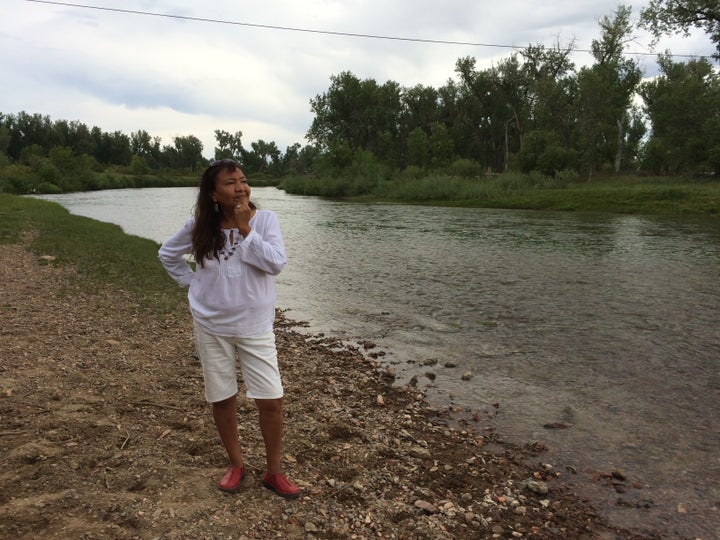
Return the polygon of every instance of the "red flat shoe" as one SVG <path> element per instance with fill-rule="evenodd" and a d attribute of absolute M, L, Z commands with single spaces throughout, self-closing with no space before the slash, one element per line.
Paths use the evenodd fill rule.
<path fill-rule="evenodd" d="M 294 499 L 300 496 L 301 490 L 281 473 L 277 473 L 273 475 L 269 475 L 265 473 L 262 478 L 262 482 L 265 487 L 273 491 L 279 496 L 290 499 Z"/>
<path fill-rule="evenodd" d="M 218 484 L 219 489 L 226 492 L 234 492 L 238 490 L 247 473 L 244 465 L 240 467 L 230 464 Z"/>

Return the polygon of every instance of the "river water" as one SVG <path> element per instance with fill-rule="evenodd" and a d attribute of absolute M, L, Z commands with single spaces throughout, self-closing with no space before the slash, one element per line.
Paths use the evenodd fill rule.
<path fill-rule="evenodd" d="M 394 367 L 401 383 L 413 377 L 436 405 L 466 407 L 493 415 L 495 424 L 506 440 L 517 442 L 540 441 L 550 449 L 538 459 L 552 464 L 572 486 L 618 526 L 658 529 L 670 538 L 720 538 L 720 222 L 614 215 L 358 204 L 289 195 L 273 188 L 254 188 L 253 200 L 279 215 L 290 262 L 278 277 L 278 304 L 295 320 L 308 322 L 310 332 L 322 332 L 350 341 L 373 341 L 387 354 L 381 361 Z M 125 232 L 163 242 L 191 215 L 196 193 L 193 187 L 75 193 L 41 197 L 58 202 L 74 213 L 121 225 Z M 632 484 L 621 494 L 596 477 L 621 469 Z M 567 429 L 546 429 L 543 425 L 560 423 Z M 475 374 L 470 381 L 460 380 L 465 370 Z M 425 359 L 438 359 L 436 366 L 422 365 Z"/>

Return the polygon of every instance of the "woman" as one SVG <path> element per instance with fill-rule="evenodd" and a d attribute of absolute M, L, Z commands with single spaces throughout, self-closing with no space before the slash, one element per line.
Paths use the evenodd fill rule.
<path fill-rule="evenodd" d="M 203 369 L 206 400 L 211 403 L 214 421 L 230 462 L 218 485 L 220 490 L 236 492 L 247 474 L 238 439 L 236 358 L 239 357 L 247 397 L 255 400 L 259 411 L 259 421 L 266 452 L 266 470 L 262 478 L 263 485 L 284 498 L 297 498 L 301 492 L 281 471 L 280 461 L 283 424 L 282 398 L 284 393 L 279 372 L 273 327 L 276 295 L 274 279 L 287 261 L 277 216 L 269 210 L 259 210 L 250 199 L 251 190 L 238 162 L 226 159 L 212 162 L 203 174 L 194 214 L 181 229 L 161 246 L 158 256 L 169 275 L 182 286 L 189 286 L 188 298 L 194 322 L 195 341 Z M 186 263 L 185 256 L 191 252 L 197 262 L 195 271 Z"/>

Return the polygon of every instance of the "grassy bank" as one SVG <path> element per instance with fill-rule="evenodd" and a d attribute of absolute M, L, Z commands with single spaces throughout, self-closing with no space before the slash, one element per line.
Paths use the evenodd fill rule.
<path fill-rule="evenodd" d="M 186 304 L 185 291 L 174 284 L 168 277 L 157 258 L 158 244 L 153 241 L 125 234 L 119 226 L 71 214 L 59 204 L 27 197 L 22 197 L 0 193 L 0 243 L 17 243 L 22 236 L 30 235 L 30 248 L 39 256 L 47 255 L 55 258 L 50 264 L 73 264 L 84 286 L 111 284 L 118 289 L 131 293 L 139 299 L 144 307 L 160 313 L 175 310 Z"/>
<path fill-rule="evenodd" d="M 343 179 L 303 178 L 292 178 L 284 180 L 280 187 L 289 193 L 347 198 L 353 200 L 432 205 L 494 208 L 578 211 L 683 216 L 720 216 L 720 181 L 688 178 L 623 176 L 598 178 L 591 181 L 579 181 L 575 178 L 564 177 L 550 178 L 539 175 L 516 175 L 511 173 L 472 179 L 446 176 L 428 176 L 419 178 L 403 177 L 387 181 L 378 181 L 360 193 Z"/>
<path fill-rule="evenodd" d="M 685 216 L 720 216 L 720 183 L 698 182 L 635 182 L 602 181 L 571 185 L 564 188 L 538 189 L 527 189 L 504 193 L 491 193 L 484 199 L 465 201 L 464 205 L 500 208 L 533 209 L 571 211 L 582 211 L 635 214 Z"/>

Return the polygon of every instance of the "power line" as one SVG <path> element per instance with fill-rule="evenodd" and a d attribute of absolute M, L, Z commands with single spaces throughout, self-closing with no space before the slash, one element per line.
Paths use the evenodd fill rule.
<path fill-rule="evenodd" d="M 461 45 L 465 46 L 498 48 L 518 50 L 522 48 L 512 45 L 430 39 L 380 35 L 322 30 L 262 24 L 198 17 L 116 8 L 46 0 L 24 0 L 29 2 L 59 6 L 144 16 L 149 16 L 196 22 L 200 22 L 248 27 L 272 30 L 288 31 L 346 37 L 400 41 L 430 44 L 453 45 Z M 627 54 L 646 56 L 656 56 L 658 53 L 644 52 L 628 52 Z M 697 58 L 699 55 L 677 54 L 670 54 L 671 57 Z M 591 49 L 571 48 L 570 51 L 577 52 L 592 53 Z"/>

